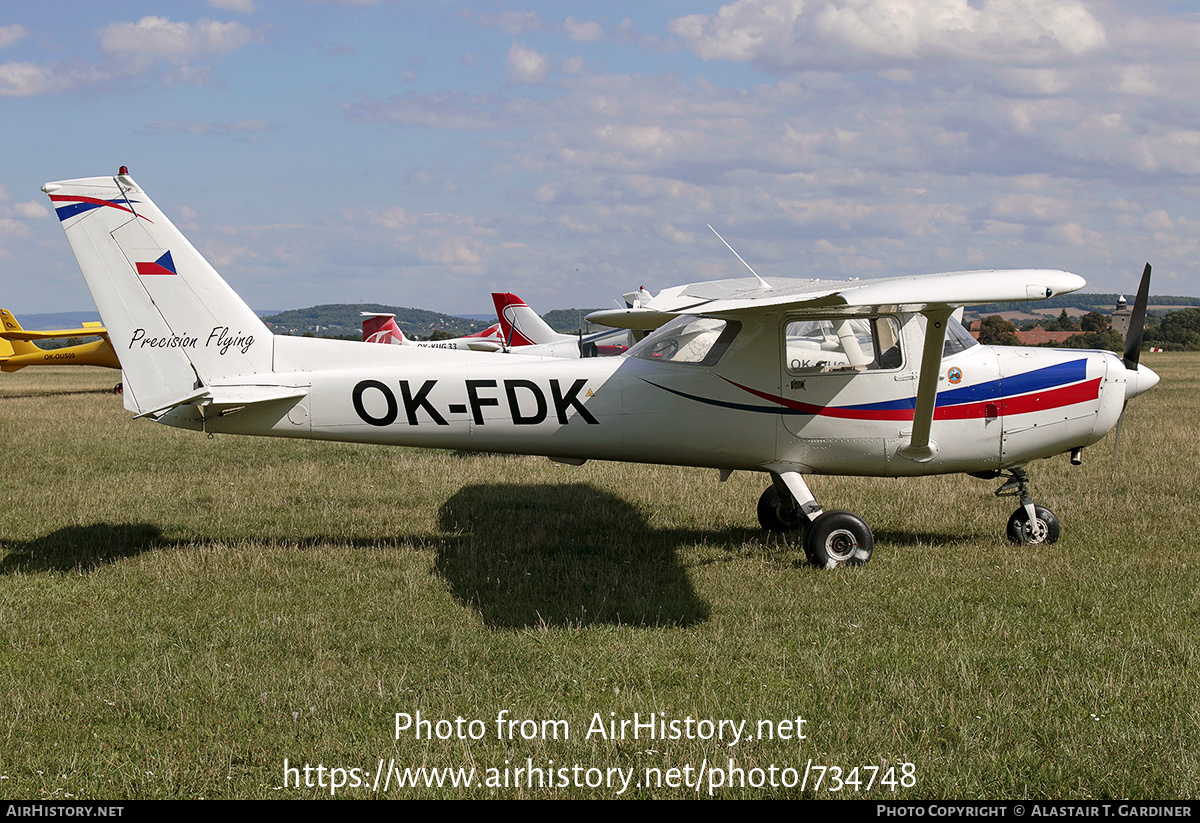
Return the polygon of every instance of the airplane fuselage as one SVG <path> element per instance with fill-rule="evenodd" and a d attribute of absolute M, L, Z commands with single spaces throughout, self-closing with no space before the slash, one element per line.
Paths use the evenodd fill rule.
<path fill-rule="evenodd" d="M 783 463 L 805 473 L 893 476 L 995 470 L 1095 443 L 1116 423 L 1126 396 L 1124 366 L 1111 353 L 971 345 L 942 359 L 930 458 L 917 461 L 901 454 L 910 439 L 925 319 L 917 313 L 888 314 L 900 354 L 879 368 L 813 367 L 799 358 L 787 315 L 768 316 L 742 326 L 714 363 L 672 362 L 642 351 L 640 356 L 568 360 L 455 353 L 363 367 L 349 365 L 345 356 L 362 352 L 318 350 L 327 341 L 279 337 L 273 339 L 276 366 L 331 358 L 320 368 L 254 375 L 252 382 L 298 389 L 305 397 L 214 414 L 192 405 L 165 414 L 161 422 L 218 432 L 273 435 L 410 446 L 532 454 L 576 460 L 598 459 L 750 470 Z"/>

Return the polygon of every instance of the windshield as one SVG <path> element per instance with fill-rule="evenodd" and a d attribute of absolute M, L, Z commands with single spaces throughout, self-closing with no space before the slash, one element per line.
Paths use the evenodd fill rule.
<path fill-rule="evenodd" d="M 947 324 L 946 335 L 943 351 L 943 358 L 960 353 L 978 344 L 978 342 L 957 318 L 951 316 Z"/>
<path fill-rule="evenodd" d="M 630 356 L 652 361 L 708 365 L 713 365 L 718 361 L 740 329 L 741 322 L 692 316 L 682 316 L 669 322 L 645 338 L 628 351 Z"/>

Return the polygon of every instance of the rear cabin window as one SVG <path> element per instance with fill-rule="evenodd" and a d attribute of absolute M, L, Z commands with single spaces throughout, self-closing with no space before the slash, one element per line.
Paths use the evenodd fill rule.
<path fill-rule="evenodd" d="M 791 373 L 802 374 L 844 371 L 891 370 L 902 366 L 899 325 L 893 317 L 875 318 L 813 318 L 788 322 L 785 331 L 786 369 Z"/>

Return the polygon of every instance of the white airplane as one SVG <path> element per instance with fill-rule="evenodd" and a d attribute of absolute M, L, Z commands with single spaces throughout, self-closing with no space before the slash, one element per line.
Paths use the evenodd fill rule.
<path fill-rule="evenodd" d="M 544 455 L 574 465 L 595 458 L 716 468 L 723 479 L 735 470 L 765 472 L 772 480 L 757 505 L 760 522 L 771 530 L 803 529 L 803 546 L 811 562 L 827 568 L 867 562 L 874 540 L 867 523 L 850 512 L 823 509 L 805 484 L 805 474 L 911 476 L 961 472 L 1008 479 L 997 493 L 1020 495 L 1020 505 L 1009 520 L 1008 535 L 1016 543 L 1054 542 L 1060 527 L 1051 512 L 1030 499 L 1026 464 L 1069 451 L 1074 458 L 1116 426 L 1127 400 L 1155 385 L 1158 376 L 1137 362 L 1150 267 L 1143 278 L 1124 360 L 1108 352 L 990 347 L 975 342 L 951 315 L 963 305 L 1044 299 L 1085 285 L 1078 275 L 1052 270 L 982 271 L 851 281 L 733 279 L 667 289 L 637 311 L 661 313 L 668 320 L 622 357 L 577 359 L 512 357 L 401 346 L 365 346 L 357 342 L 273 335 L 122 169 L 114 176 L 47 183 L 43 188 L 54 205 L 125 371 L 124 405 L 139 417 L 202 431 Z"/>
<path fill-rule="evenodd" d="M 501 350 L 504 344 L 501 335 L 501 325 L 496 323 L 479 332 L 462 337 L 439 340 L 414 340 L 405 336 L 395 321 L 395 313 L 359 312 L 364 319 L 362 331 L 364 342 L 394 345 L 405 345 L 418 347 L 493 352 Z"/>
<path fill-rule="evenodd" d="M 507 350 L 524 355 L 559 357 L 572 359 L 584 357 L 614 356 L 625 352 L 630 344 L 631 332 L 621 329 L 611 329 L 586 335 L 573 335 L 557 332 L 519 297 L 511 293 L 491 293 L 500 326 L 500 333 Z"/>

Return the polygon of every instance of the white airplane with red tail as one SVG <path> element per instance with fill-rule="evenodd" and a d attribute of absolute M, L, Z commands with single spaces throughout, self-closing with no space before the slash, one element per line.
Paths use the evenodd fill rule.
<path fill-rule="evenodd" d="M 623 329 L 611 329 L 586 335 L 573 335 L 557 332 L 518 296 L 511 293 L 491 293 L 499 322 L 502 337 L 508 350 L 525 355 L 571 358 L 606 356 L 615 356 L 623 353 L 629 348 L 631 333 Z"/>
<path fill-rule="evenodd" d="M 504 346 L 501 334 L 501 325 L 496 323 L 483 330 L 467 336 L 437 340 L 416 340 L 406 337 L 395 321 L 395 313 L 359 312 L 363 318 L 362 327 L 363 341 L 370 343 L 448 349 L 493 352 L 501 350 Z"/>
<path fill-rule="evenodd" d="M 998 492 L 1018 495 L 1021 503 L 1008 522 L 1008 536 L 1016 543 L 1052 542 L 1060 535 L 1056 517 L 1031 499 L 1025 467 L 1036 460 L 1070 452 L 1073 458 L 1116 426 L 1127 401 L 1156 384 L 1158 375 L 1138 363 L 1149 270 L 1143 276 L 1124 359 L 1107 352 L 994 347 L 977 344 L 952 315 L 970 304 L 1039 300 L 1083 287 L 1081 276 L 1054 270 L 977 271 L 851 281 L 744 278 L 695 284 L 664 290 L 629 317 L 638 329 L 654 316 L 665 322 L 621 357 L 577 359 L 519 357 L 273 335 L 122 168 L 117 175 L 45 184 L 125 372 L 125 407 L 163 424 L 204 431 L 543 455 L 574 465 L 592 459 L 672 464 L 767 473 L 772 481 L 758 503 L 758 517 L 768 530 L 801 530 L 810 561 L 824 568 L 865 563 L 871 555 L 874 537 L 864 520 L 849 512 L 823 509 L 805 483 L 805 475 L 917 476 L 960 472 L 1008 479 Z"/>

